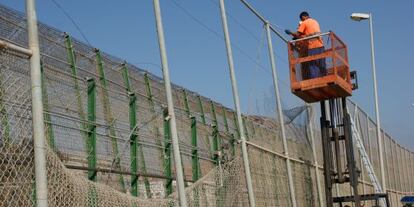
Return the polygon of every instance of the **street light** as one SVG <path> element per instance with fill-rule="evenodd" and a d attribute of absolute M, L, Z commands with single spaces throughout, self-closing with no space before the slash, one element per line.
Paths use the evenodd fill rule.
<path fill-rule="evenodd" d="M 352 13 L 351 15 L 351 19 L 357 21 L 365 20 L 370 18 L 370 14 L 362 13 Z"/>
<path fill-rule="evenodd" d="M 368 13 L 352 13 L 351 15 L 351 19 L 355 21 L 369 20 L 369 24 L 371 41 L 371 50 L 372 72 L 374 89 L 375 107 L 376 114 L 377 132 L 377 139 L 379 151 L 380 167 L 381 176 L 382 190 L 384 192 L 386 192 L 385 173 L 384 163 L 383 152 L 383 145 L 381 137 L 380 118 L 379 112 L 378 97 L 377 89 L 376 68 L 375 62 L 374 43 L 374 42 L 372 21 L 373 21 L 372 13 L 366 14 Z"/>

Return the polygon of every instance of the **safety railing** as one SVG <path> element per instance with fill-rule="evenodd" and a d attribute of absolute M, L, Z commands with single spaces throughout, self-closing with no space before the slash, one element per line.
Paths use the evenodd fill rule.
<path fill-rule="evenodd" d="M 293 92 L 298 91 L 304 91 L 313 90 L 313 95 L 306 94 L 306 97 L 299 96 L 306 101 L 312 99 L 315 101 L 323 100 L 325 98 L 332 98 L 349 96 L 352 92 L 352 88 L 351 77 L 348 60 L 347 47 L 345 43 L 333 32 L 328 32 L 290 41 L 288 45 L 290 72 L 291 87 Z M 329 93 L 330 95 L 322 94 L 324 93 Z"/>

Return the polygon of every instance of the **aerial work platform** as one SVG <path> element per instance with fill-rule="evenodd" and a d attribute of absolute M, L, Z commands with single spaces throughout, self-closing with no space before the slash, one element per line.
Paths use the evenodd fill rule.
<path fill-rule="evenodd" d="M 330 99 L 350 96 L 352 95 L 352 91 L 357 85 L 352 83 L 351 80 L 356 78 L 356 73 L 350 72 L 348 60 L 347 47 L 334 32 L 328 32 L 326 33 L 320 34 L 288 42 L 289 62 L 291 87 L 292 93 L 309 103 Z M 323 49 L 316 53 L 307 49 L 308 42 L 316 39 L 319 39 L 323 41 L 324 45 Z"/>
<path fill-rule="evenodd" d="M 325 199 L 327 207 L 341 206 L 352 203 L 355 206 L 360 206 L 363 201 L 368 200 L 373 200 L 376 202 L 375 206 L 389 207 L 388 195 L 384 193 L 379 183 L 375 181 L 376 194 L 363 195 L 359 194 L 358 187 L 358 179 L 361 175 L 355 160 L 354 141 L 358 141 L 358 137 L 353 137 L 353 127 L 352 120 L 348 112 L 346 97 L 352 96 L 352 91 L 357 88 L 357 79 L 356 72 L 350 72 L 348 60 L 347 46 L 332 32 L 328 32 L 290 41 L 288 43 L 289 61 L 291 89 L 294 94 L 308 103 L 320 102 L 321 110 L 320 123 L 324 165 L 323 163 L 325 190 Z M 338 196 L 333 193 L 333 185 L 349 183 L 351 190 L 350 195 L 346 196 Z M 373 175 L 373 179 L 377 181 L 369 161 L 367 159 L 365 166 Z M 315 43 L 323 43 L 323 47 L 318 44 L 310 44 Z M 317 45 L 318 48 L 310 47 Z"/>

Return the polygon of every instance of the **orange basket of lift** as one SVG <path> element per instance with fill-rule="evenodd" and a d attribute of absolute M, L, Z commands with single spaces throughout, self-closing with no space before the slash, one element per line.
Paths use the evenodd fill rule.
<path fill-rule="evenodd" d="M 347 47 L 333 32 L 328 32 L 288 42 L 289 62 L 291 87 L 292 93 L 309 103 L 330 99 L 351 96 L 353 91 L 358 85 L 351 83 L 351 77 L 356 80 L 356 72 L 350 72 L 348 60 Z M 308 49 L 310 41 L 322 41 L 324 46 L 319 48 Z"/>

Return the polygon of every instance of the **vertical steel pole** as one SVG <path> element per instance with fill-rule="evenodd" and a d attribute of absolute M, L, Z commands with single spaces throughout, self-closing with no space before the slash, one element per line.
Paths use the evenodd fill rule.
<path fill-rule="evenodd" d="M 400 192 L 402 191 L 403 181 L 401 174 L 401 164 L 400 160 L 401 156 L 400 152 L 399 148 L 400 149 L 399 145 L 396 142 L 395 144 L 396 154 L 397 162 L 397 166 L 399 182 L 399 187 L 398 191 Z"/>
<path fill-rule="evenodd" d="M 183 94 L 184 104 L 184 108 L 188 116 L 188 118 L 192 118 L 190 117 L 191 115 L 190 109 L 189 105 L 187 91 L 184 89 L 182 90 Z"/>
<path fill-rule="evenodd" d="M 389 147 L 390 149 L 392 159 L 393 171 L 393 176 L 394 174 L 393 178 L 394 182 L 393 183 L 393 190 L 396 190 L 397 186 L 397 176 L 396 169 L 395 165 L 396 167 L 395 152 L 393 146 L 394 144 L 394 142 L 391 138 Z"/>
<path fill-rule="evenodd" d="M 106 77 L 101 53 L 99 49 L 95 48 L 94 51 L 96 55 L 96 69 L 99 76 L 101 92 L 101 98 L 103 105 L 104 114 L 104 118 L 106 122 L 109 126 L 109 133 L 111 140 L 112 145 L 112 149 L 114 153 L 114 165 L 117 169 L 121 169 L 121 161 L 118 148 L 117 137 L 116 131 L 114 125 L 116 120 L 114 119 L 113 114 L 111 108 L 110 98 L 108 90 L 108 83 Z M 125 191 L 125 183 L 123 175 L 119 175 L 119 182 L 121 186 L 122 191 Z"/>
<path fill-rule="evenodd" d="M 191 128 L 192 146 L 192 177 L 193 181 L 197 181 L 199 179 L 200 173 L 200 167 L 198 153 L 197 134 L 196 117 L 191 117 Z"/>
<path fill-rule="evenodd" d="M 409 150 L 407 149 L 405 149 L 405 153 L 406 165 L 406 169 L 407 183 L 406 192 L 410 192 L 411 191 L 410 188 L 411 188 L 410 183 L 411 177 L 412 177 L 409 172 L 410 172 L 410 165 L 409 154 Z"/>
<path fill-rule="evenodd" d="M 404 162 L 403 150 L 402 146 L 399 145 L 399 150 L 400 164 L 401 162 L 400 169 L 401 171 L 400 176 L 402 180 L 401 189 L 400 191 L 403 192 L 405 191 L 405 187 L 406 181 L 404 167 L 405 163 Z"/>
<path fill-rule="evenodd" d="M 56 150 L 55 145 L 54 132 L 50 114 L 49 109 L 49 104 L 47 91 L 46 84 L 46 78 L 44 72 L 44 66 L 42 62 L 41 63 L 41 68 L 42 88 L 42 97 L 44 108 L 44 110 L 48 113 L 44 114 L 47 128 L 47 137 L 48 143 L 50 148 L 55 151 Z M 6 125 L 6 132 L 8 131 L 8 125 Z M 7 133 L 5 133 L 6 136 L 4 137 L 8 137 L 8 136 Z"/>
<path fill-rule="evenodd" d="M 96 86 L 94 78 L 87 78 L 87 93 L 88 97 L 87 102 L 87 111 L 88 121 L 87 123 L 88 127 L 87 132 L 88 136 L 87 143 L 87 151 L 88 169 L 89 167 L 88 174 L 88 178 L 90 181 L 97 182 L 97 178 L 96 163 L 97 165 L 96 150 Z M 87 206 L 91 207 L 95 207 L 98 205 L 97 198 L 97 194 L 95 186 L 90 186 L 87 194 L 88 200 L 88 204 Z"/>
<path fill-rule="evenodd" d="M 139 139 L 138 133 L 136 129 L 137 127 L 137 119 L 136 115 L 137 109 L 137 96 L 133 92 L 130 83 L 129 75 L 128 70 L 126 63 L 122 63 L 122 76 L 124 80 L 124 84 L 127 92 L 129 96 L 129 112 L 131 136 L 130 135 L 131 144 L 130 151 L 131 155 L 130 157 L 131 167 L 131 171 L 138 170 L 138 168 L 133 166 L 138 164 L 136 152 L 139 151 L 138 155 L 141 159 L 140 166 L 143 173 L 147 173 L 147 169 L 146 166 L 144 153 L 141 145 Z M 147 197 L 150 198 L 152 197 L 150 183 L 147 177 L 144 177 L 144 181 Z M 131 182 L 131 187 L 134 191 L 135 185 L 138 186 L 138 177 L 131 176 L 131 180 L 136 181 L 135 183 Z M 132 155 L 135 153 L 135 156 Z M 131 141 L 134 140 L 136 141 Z"/>
<path fill-rule="evenodd" d="M 249 133 L 247 126 L 247 122 L 246 118 L 242 116 L 242 121 L 243 127 L 245 132 L 246 140 L 249 140 L 249 136 L 250 138 Z"/>
<path fill-rule="evenodd" d="M 87 148 L 88 156 L 87 155 L 88 161 L 88 168 L 91 170 L 88 170 L 88 179 L 95 182 L 97 178 L 96 163 L 97 163 L 96 158 L 96 123 L 95 125 L 96 119 L 96 85 L 94 79 L 88 77 L 87 82 L 88 106 L 88 144 Z"/>
<path fill-rule="evenodd" d="M 194 182 L 198 180 L 201 174 L 200 171 L 200 167 L 198 153 L 197 133 L 197 122 L 196 117 L 191 115 L 187 92 L 184 88 L 183 91 L 182 89 L 183 93 L 184 104 L 185 110 L 190 120 L 191 124 L 191 133 L 192 153 L 191 151 L 192 157 L 192 178 Z M 198 198 L 198 196 L 195 197 Z"/>
<path fill-rule="evenodd" d="M 237 120 L 236 113 L 233 113 L 233 120 L 234 126 L 236 130 L 238 138 L 239 140 L 240 138 L 240 132 Z"/>
<path fill-rule="evenodd" d="M 398 191 L 400 184 L 400 179 L 398 167 L 399 167 L 398 162 L 397 146 L 395 140 L 393 140 L 393 145 L 392 143 L 391 149 L 393 149 L 393 157 L 394 155 L 393 160 L 394 166 L 395 182 L 395 186 L 394 190 Z"/>
<path fill-rule="evenodd" d="M 402 186 L 401 192 L 405 192 L 406 184 L 407 184 L 407 180 L 405 176 L 405 166 L 406 164 L 404 158 L 404 150 L 403 146 L 400 145 L 400 149 L 401 165 L 401 169 L 402 171 L 401 176 L 403 181 Z"/>
<path fill-rule="evenodd" d="M 191 151 L 192 157 L 192 176 L 193 182 L 194 182 L 198 181 L 201 175 L 201 171 L 198 153 L 197 133 L 197 122 L 196 117 L 192 116 L 190 117 L 191 121 L 191 133 L 192 153 Z M 200 198 L 199 191 L 195 190 L 194 189 L 194 194 L 193 198 L 195 202 L 194 201 L 194 206 L 197 207 L 201 204 L 199 202 Z"/>
<path fill-rule="evenodd" d="M 168 108 L 168 115 L 170 120 L 172 140 L 174 158 L 177 177 L 177 181 L 178 193 L 181 207 L 187 207 L 187 202 L 185 194 L 184 177 L 183 169 L 182 164 L 180 152 L 178 138 L 175 115 L 172 96 L 168 65 L 167 55 L 165 45 L 164 34 L 161 14 L 159 0 L 153 0 L 154 6 L 154 10 L 156 18 L 157 32 L 161 58 L 163 74 L 166 94 L 167 98 Z"/>
<path fill-rule="evenodd" d="M 408 172 L 408 168 L 409 162 L 407 158 L 407 149 L 404 148 L 404 159 L 405 163 L 404 161 L 405 165 L 404 163 L 405 170 L 404 168 L 406 180 L 405 185 L 405 191 L 407 192 L 411 191 L 408 189 L 410 188 L 409 183 L 410 177 Z"/>
<path fill-rule="evenodd" d="M 318 159 L 316 150 L 314 133 L 313 128 L 313 106 L 310 104 L 305 104 L 307 105 L 308 123 L 309 130 L 311 142 L 311 144 L 314 160 L 315 172 L 317 185 L 318 195 L 319 205 L 320 207 L 325 206 L 324 204 L 324 200 L 322 196 L 322 188 L 320 180 L 319 170 L 318 168 L 319 164 L 318 163 Z"/>
<path fill-rule="evenodd" d="M 230 129 L 228 124 L 227 115 L 226 116 L 227 111 L 224 107 L 222 110 L 223 110 L 223 119 L 225 128 L 227 133 L 230 134 L 231 138 L 230 145 L 232 157 L 233 156 L 235 155 L 235 138 L 233 132 L 231 135 L 230 133 Z"/>
<path fill-rule="evenodd" d="M 370 127 L 370 121 L 369 117 L 367 113 L 365 113 L 366 117 L 367 137 L 367 141 L 368 147 L 365 148 L 369 150 L 369 158 L 372 162 L 373 160 L 372 149 L 371 142 L 370 129 L 369 125 Z"/>
<path fill-rule="evenodd" d="M 387 184 L 386 182 L 387 189 L 384 189 L 384 192 L 387 193 L 390 188 L 391 184 L 390 170 L 389 165 L 390 167 L 389 156 L 389 152 L 388 154 L 386 149 L 384 152 L 385 156 L 385 162 L 386 166 L 385 170 L 387 177 Z M 383 146 L 386 146 L 386 138 L 385 133 L 383 130 L 382 135 L 383 142 L 385 145 Z"/>
<path fill-rule="evenodd" d="M 88 136 L 86 130 L 87 132 L 86 116 L 84 111 L 83 100 L 81 93 L 81 90 L 79 84 L 77 68 L 75 58 L 75 54 L 72 43 L 71 38 L 68 34 L 65 33 L 64 38 L 65 38 L 65 42 L 67 53 L 67 60 L 70 65 L 72 78 L 76 95 L 77 107 L 77 111 L 78 115 L 81 120 L 80 122 L 81 132 L 84 139 L 86 141 Z M 87 145 L 87 143 L 84 144 Z"/>
<path fill-rule="evenodd" d="M 138 138 L 136 127 L 137 123 L 136 116 L 136 101 L 137 99 L 134 93 L 129 93 L 129 118 L 131 134 L 130 137 L 130 165 L 131 171 L 133 175 L 131 177 L 131 193 L 134 197 L 138 196 L 138 178 L 137 173 L 138 173 L 137 152 L 138 149 L 137 144 L 137 136 Z"/>
<path fill-rule="evenodd" d="M 173 190 L 172 181 L 173 183 L 172 175 L 172 171 L 171 164 L 172 166 L 171 157 L 171 138 L 170 121 L 168 115 L 168 109 L 164 109 L 163 114 L 164 122 L 163 120 L 164 128 L 164 174 L 167 178 L 166 182 L 165 183 L 166 196 L 170 195 L 173 191 Z"/>
<path fill-rule="evenodd" d="M 46 155 L 46 146 L 44 124 L 42 93 L 40 52 L 38 34 L 37 19 L 35 5 L 35 0 L 26 0 L 27 28 L 28 32 L 29 48 L 33 54 L 30 58 L 31 80 L 32 106 L 34 150 L 35 173 L 36 195 L 36 203 L 38 207 L 48 207 L 47 195 L 48 193 L 47 186 L 47 178 Z"/>
<path fill-rule="evenodd" d="M 219 165 L 219 158 L 220 160 L 219 153 L 219 134 L 218 123 L 216 113 L 215 106 L 213 101 L 210 101 L 211 106 L 211 110 L 213 118 L 213 130 L 212 134 L 213 140 L 213 157 L 212 157 L 215 162 L 215 165 Z"/>
<path fill-rule="evenodd" d="M 200 94 L 199 96 L 198 94 L 197 97 L 200 113 L 202 123 L 205 125 L 207 124 L 206 120 L 205 115 L 203 104 L 201 98 Z M 209 135 L 205 135 L 204 137 L 206 145 L 207 145 L 207 147 L 210 151 L 211 156 L 215 155 L 214 154 L 212 147 L 210 142 Z"/>
<path fill-rule="evenodd" d="M 290 193 L 292 204 L 293 207 L 297 207 L 296 201 L 294 185 L 292 176 L 292 172 L 287 142 L 284 123 L 283 113 L 281 105 L 280 94 L 277 76 L 276 66 L 274 56 L 272 41 L 270 31 L 269 22 L 266 22 L 265 24 L 267 35 L 268 48 L 270 61 L 272 70 L 272 74 L 274 90 L 276 99 L 278 115 L 278 119 L 281 126 L 281 130 L 282 136 L 283 141 L 284 153 L 287 158 L 286 159 L 287 170 L 288 178 Z"/>
<path fill-rule="evenodd" d="M 200 110 L 201 116 L 201 117 L 203 124 L 206 124 L 205 113 L 204 114 L 204 109 L 200 95 L 197 95 L 198 102 Z"/>
<path fill-rule="evenodd" d="M 371 45 L 371 52 L 372 72 L 374 89 L 375 107 L 376 114 L 377 134 L 377 138 L 379 154 L 380 168 L 381 178 L 381 182 L 383 191 L 385 191 L 386 187 L 384 164 L 383 151 L 383 143 L 381 137 L 381 130 L 380 119 L 379 108 L 378 97 L 377 86 L 376 69 L 375 58 L 374 45 L 373 24 L 373 20 L 372 13 L 370 13 L 369 16 L 369 21 Z"/>
<path fill-rule="evenodd" d="M 412 152 L 410 152 L 410 164 L 411 168 L 410 171 L 413 172 L 414 172 L 414 153 Z M 414 180 L 413 176 L 409 176 L 411 177 L 411 186 L 410 184 L 411 188 L 411 192 L 414 193 Z"/>
<path fill-rule="evenodd" d="M 412 177 L 410 173 L 411 164 L 410 159 L 410 153 L 409 149 L 406 149 L 406 159 L 407 167 L 406 165 L 407 179 L 407 192 L 411 192 L 411 181 Z"/>
<path fill-rule="evenodd" d="M 407 157 L 409 165 L 410 166 L 407 166 L 408 173 L 409 177 L 409 181 L 408 183 L 409 187 L 408 190 L 410 193 L 411 195 L 413 192 L 413 186 L 412 182 L 413 180 L 413 176 L 411 176 L 411 173 L 414 172 L 413 170 L 412 172 L 412 163 L 411 154 L 412 154 L 410 150 L 408 148 L 407 153 Z"/>
<path fill-rule="evenodd" d="M 229 67 L 230 75 L 231 79 L 233 96 L 237 117 L 238 126 L 240 133 L 241 142 L 242 150 L 242 154 L 246 179 L 248 194 L 250 205 L 250 207 L 255 207 L 255 201 L 253 189 L 250 169 L 247 148 L 246 140 L 244 131 L 242 118 L 240 109 L 239 96 L 236 79 L 234 70 L 234 66 L 231 45 L 230 38 L 228 30 L 226 13 L 225 8 L 224 0 L 220 0 L 220 5 L 222 24 L 224 32 L 226 46 L 228 63 Z"/>
<path fill-rule="evenodd" d="M 154 117 L 157 116 L 155 105 L 151 88 L 151 82 L 147 72 L 144 75 L 144 80 L 146 87 L 146 92 L 148 103 L 150 107 L 150 111 Z M 160 130 L 157 125 L 157 124 L 152 123 L 153 129 L 154 134 L 155 132 L 155 143 L 159 146 L 161 147 L 162 145 L 162 139 L 160 134 Z M 164 156 L 163 151 L 160 147 L 158 158 L 162 169 L 163 169 L 167 168 L 163 165 Z"/>

